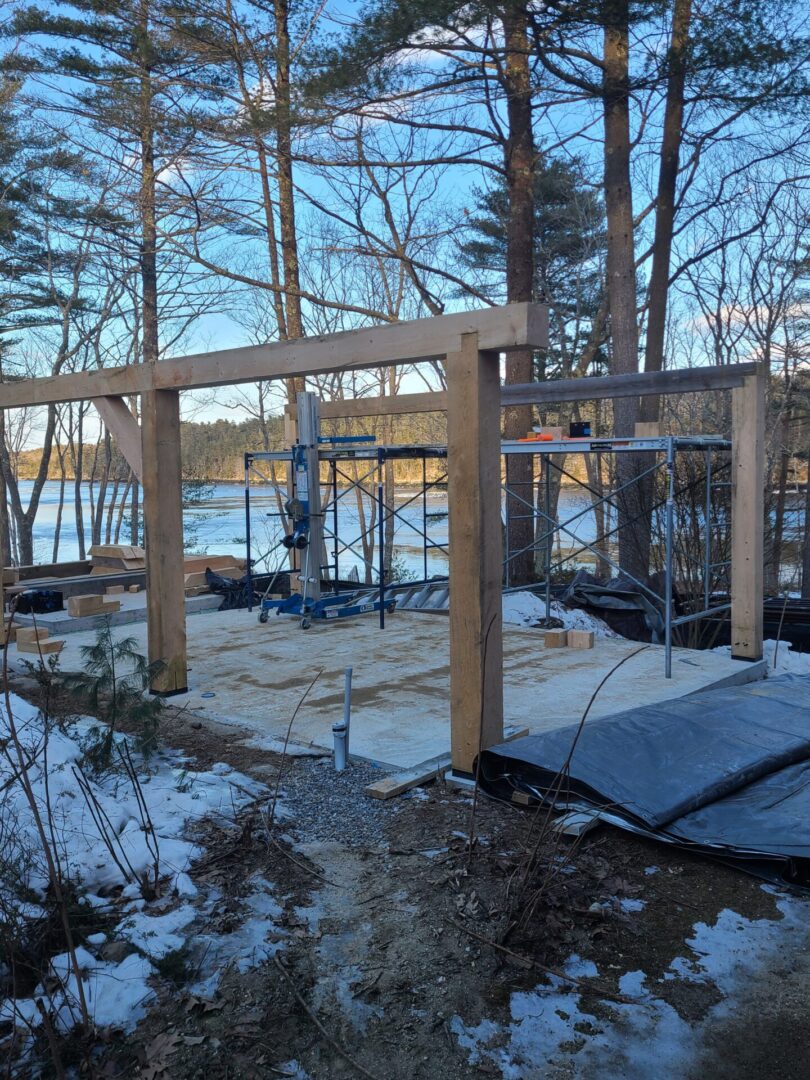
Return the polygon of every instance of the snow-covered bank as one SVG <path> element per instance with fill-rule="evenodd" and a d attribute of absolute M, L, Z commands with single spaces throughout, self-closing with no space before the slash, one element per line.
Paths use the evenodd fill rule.
<path fill-rule="evenodd" d="M 546 608 L 545 601 L 530 591 L 521 591 L 503 595 L 503 619 L 506 624 L 529 626 L 535 625 L 546 617 Z M 556 601 L 551 602 L 551 616 L 560 621 L 565 629 L 573 629 L 593 631 L 596 637 L 611 638 L 620 637 L 604 621 L 580 609 L 568 608 Z"/>
<path fill-rule="evenodd" d="M 267 789 L 222 762 L 199 772 L 175 752 L 159 752 L 147 761 L 131 749 L 138 789 L 114 753 L 111 767 L 93 771 L 85 755 L 98 723 L 86 718 L 62 725 L 46 724 L 38 710 L 13 694 L 10 707 L 20 749 L 10 739 L 12 728 L 5 702 L 0 709 L 0 866 L 4 867 L 0 890 L 4 938 L 23 944 L 43 924 L 54 900 L 36 817 L 20 776 L 26 776 L 64 885 L 78 904 L 82 925 L 95 922 L 104 932 L 76 935 L 76 966 L 66 951 L 51 956 L 36 987 L 16 997 L 0 997 L 0 1021 L 14 1021 L 25 1037 L 41 1024 L 43 1008 L 57 1031 L 68 1032 L 80 1019 L 78 969 L 90 1019 L 96 1026 L 132 1030 L 156 994 L 150 982 L 156 971 L 155 962 L 188 946 L 192 924 L 216 898 L 199 894 L 187 871 L 204 850 L 188 836 L 189 826 L 207 817 L 232 822 L 237 811 Z M 238 931 L 208 945 L 222 971 L 230 961 L 248 964 L 268 954 L 252 925 L 244 938 Z M 262 939 L 275 909 L 268 882 L 256 884 L 264 899 L 248 905 L 252 914 L 264 916 Z M 12 972 L 0 964 L 0 984 L 7 995 L 15 983 Z M 200 963 L 212 986 L 218 978 Z"/>

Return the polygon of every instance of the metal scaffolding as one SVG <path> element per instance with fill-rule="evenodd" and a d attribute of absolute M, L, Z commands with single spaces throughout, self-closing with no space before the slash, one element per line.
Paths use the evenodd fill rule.
<path fill-rule="evenodd" d="M 673 637 L 679 627 L 729 611 L 729 521 L 728 498 L 731 442 L 717 436 L 687 437 L 664 436 L 655 438 L 532 440 L 502 442 L 505 481 L 502 485 L 503 498 L 520 505 L 526 513 L 505 517 L 504 584 L 509 589 L 512 564 L 527 552 L 540 553 L 547 619 L 551 617 L 553 577 L 586 552 L 630 581 L 662 614 L 666 677 L 671 678 Z M 319 565 L 322 581 L 330 581 L 335 595 L 349 583 L 340 579 L 341 562 L 349 552 L 366 568 L 367 577 L 379 589 L 381 627 L 385 619 L 384 592 L 401 584 L 388 581 L 385 564 L 386 538 L 399 522 L 420 539 L 422 548 L 423 580 L 408 585 L 428 584 L 429 551 L 449 552 L 448 546 L 433 539 L 429 533 L 428 492 L 446 483 L 446 470 L 433 480 L 427 478 L 427 461 L 447 459 L 446 446 L 392 446 L 340 448 L 326 446 L 318 450 L 319 461 L 329 467 L 320 511 L 323 542 Z M 649 479 L 653 487 L 660 476 L 659 493 L 642 513 L 651 514 L 662 542 L 662 563 L 661 590 L 622 569 L 612 552 L 620 530 L 631 528 L 637 519 L 627 513 L 626 494 Z M 698 522 L 691 522 L 701 533 L 700 588 L 685 610 L 674 609 L 679 577 L 676 564 L 677 541 L 675 517 L 679 497 L 700 487 Z M 638 465 L 632 475 L 599 490 L 554 458 L 594 454 L 599 476 L 603 476 L 602 458 L 630 454 Z M 246 453 L 245 458 L 246 553 L 248 575 L 252 573 L 251 489 L 256 480 L 276 491 L 282 505 L 282 485 L 261 468 L 265 462 L 292 463 L 292 451 Z M 422 482 L 415 494 L 398 506 L 386 501 L 384 475 L 386 461 L 421 460 Z M 520 493 L 509 480 L 509 458 L 529 454 L 541 459 L 540 482 L 528 493 Z M 588 495 L 587 504 L 562 520 L 552 508 L 553 473 Z M 344 499 L 360 495 L 374 511 L 351 538 L 341 535 L 339 508 Z M 702 460 L 701 475 L 679 484 L 676 463 L 686 453 Z M 532 541 L 513 551 L 510 545 L 510 530 L 518 520 L 532 520 Z M 581 534 L 602 507 L 607 528 L 589 539 Z M 295 470 L 285 468 L 284 500 L 295 497 Z M 570 550 L 554 555 L 554 542 L 563 534 L 573 542 Z M 407 518 L 402 511 L 414 504 L 421 505 L 421 525 Z M 362 466 L 357 476 L 348 471 L 349 463 Z M 283 516 L 283 510 L 267 516 Z"/>
<path fill-rule="evenodd" d="M 423 579 L 407 583 L 415 585 L 428 582 L 428 560 L 431 550 L 449 554 L 447 545 L 436 541 L 430 534 L 428 494 L 447 483 L 446 464 L 436 478 L 428 480 L 427 464 L 431 459 L 446 462 L 447 447 L 427 446 L 382 446 L 337 449 L 328 445 L 318 450 L 319 461 L 328 465 L 328 476 L 321 486 L 327 494 L 321 503 L 320 512 L 324 545 L 320 558 L 319 569 L 322 580 L 331 582 L 335 595 L 351 581 L 341 578 L 341 561 L 349 552 L 363 565 L 368 576 L 375 579 L 381 602 L 386 591 L 398 584 L 387 581 L 385 561 L 386 539 L 398 523 L 412 532 L 421 543 Z M 289 466 L 292 461 L 292 451 L 246 452 L 245 460 L 246 556 L 247 573 L 251 574 L 252 558 L 251 492 L 256 481 L 269 487 L 281 497 L 282 485 L 262 469 L 264 462 L 279 462 Z M 404 460 L 421 461 L 421 481 L 415 494 L 399 504 L 385 500 L 385 463 Z M 349 496 L 365 498 L 369 509 L 374 508 L 367 525 L 359 524 L 359 531 L 350 538 L 341 535 L 339 509 Z M 283 485 L 283 502 L 296 497 L 294 470 L 290 469 Z M 403 515 L 406 507 L 419 505 L 421 525 Z M 356 476 L 347 471 L 349 463 L 360 464 L 362 472 Z M 284 517 L 283 510 L 267 514 L 272 517 Z M 381 604 L 380 623 L 384 627 L 385 611 Z M 374 558 L 369 558 L 368 549 L 374 549 Z"/>
<path fill-rule="evenodd" d="M 597 438 L 544 441 L 522 440 L 502 443 L 507 481 L 502 485 L 505 496 L 524 507 L 527 513 L 512 518 L 532 520 L 532 542 L 512 552 L 509 542 L 509 519 L 506 523 L 505 581 L 508 588 L 511 564 L 528 551 L 541 553 L 547 619 L 551 617 L 552 576 L 587 551 L 635 585 L 663 614 L 666 677 L 671 678 L 673 633 L 680 626 L 729 611 L 730 600 L 714 603 L 715 593 L 727 597 L 730 589 L 728 556 L 730 521 L 728 502 L 720 493 L 728 493 L 731 442 L 716 436 L 688 437 L 665 436 L 652 438 Z M 673 611 L 677 582 L 675 513 L 679 496 L 702 486 L 699 527 L 702 535 L 699 600 L 693 600 L 688 611 Z M 650 512 L 662 518 L 663 548 L 663 585 L 661 593 L 620 566 L 611 553 L 611 541 Z M 637 465 L 632 474 L 600 491 L 552 459 L 572 455 L 595 454 L 599 477 L 603 476 L 602 456 L 632 455 Z M 524 496 L 509 484 L 509 457 L 526 454 L 539 457 L 542 463 L 540 485 L 542 500 Z M 586 506 L 562 521 L 551 509 L 553 471 L 590 495 Z M 628 493 L 648 479 L 653 484 L 663 474 L 663 492 L 635 516 L 627 512 Z M 700 477 L 679 486 L 676 464 L 682 454 L 700 455 L 704 466 Z M 589 541 L 582 537 L 582 527 L 599 506 L 605 510 L 606 529 Z M 564 534 L 574 542 L 572 550 L 553 559 L 554 538 Z"/>

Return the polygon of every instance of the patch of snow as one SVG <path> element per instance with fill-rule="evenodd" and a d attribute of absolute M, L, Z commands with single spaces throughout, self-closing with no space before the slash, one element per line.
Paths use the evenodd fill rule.
<path fill-rule="evenodd" d="M 582 1080 L 644 1080 L 661 1074 L 661 1062 L 666 1060 L 668 1077 L 694 1076 L 695 1056 L 704 1030 L 713 1022 L 734 1014 L 734 992 L 745 987 L 756 972 L 767 969 L 774 955 L 791 948 L 791 934 L 804 940 L 807 905 L 802 899 L 784 897 L 777 902 L 782 920 L 749 920 L 727 909 L 721 912 L 713 926 L 698 922 L 686 943 L 692 955 L 676 959 L 662 980 L 711 981 L 718 987 L 723 999 L 710 1009 L 702 1021 L 689 1025 L 670 1004 L 653 994 L 642 971 L 631 971 L 620 977 L 619 990 L 631 1003 L 608 1003 L 609 1016 L 588 1011 L 592 1006 L 561 979 L 552 977 L 550 986 L 514 993 L 510 1000 L 510 1020 L 502 1024 L 486 1018 L 474 1024 L 466 1024 L 458 1014 L 448 1024 L 473 1066 L 487 1062 L 497 1067 L 504 1080 L 546 1080 L 553 1068 Z M 596 975 L 594 964 L 583 972 L 583 962 L 573 954 L 564 969 L 575 978 Z"/>
<path fill-rule="evenodd" d="M 766 663 L 766 675 L 775 676 L 785 674 L 810 675 L 810 653 L 794 652 L 789 643 L 784 641 L 778 642 L 772 638 L 763 642 L 763 658 Z M 731 646 L 716 646 L 712 651 L 731 658 Z M 777 660 L 774 666 L 774 656 Z"/>
<path fill-rule="evenodd" d="M 583 960 L 576 954 L 572 954 L 566 962 L 563 968 L 565 974 L 573 978 L 579 979 L 584 978 L 594 978 L 598 976 L 598 969 L 595 963 L 589 960 Z"/>
<path fill-rule="evenodd" d="M 546 617 L 546 608 L 545 601 L 527 590 L 503 595 L 503 623 L 525 626 L 535 625 Z M 620 638 L 603 620 L 580 609 L 568 608 L 557 601 L 551 601 L 551 616 L 561 621 L 565 629 L 577 629 L 593 631 L 596 637 L 607 638 Z"/>
<path fill-rule="evenodd" d="M 264 879 L 258 876 L 253 879 L 253 889 L 243 902 L 250 914 L 231 932 L 222 934 L 210 933 L 196 933 L 190 942 L 191 966 L 196 966 L 198 979 L 188 990 L 199 997 L 210 998 L 214 995 L 226 971 L 232 967 L 242 974 L 272 958 L 286 943 L 286 931 L 275 924 L 284 911 L 271 892 L 272 886 Z M 213 892 L 213 903 L 218 894 Z"/>
<path fill-rule="evenodd" d="M 623 898 L 619 900 L 619 908 L 624 913 L 636 913 L 642 911 L 646 906 L 646 901 L 635 898 Z"/>
<path fill-rule="evenodd" d="M 133 945 L 142 953 L 154 960 L 160 959 L 172 952 L 180 950 L 185 944 L 186 938 L 181 932 L 196 918 L 197 913 L 193 907 L 187 904 L 162 915 L 151 915 L 140 913 L 126 918 L 117 926 L 117 933 Z"/>
<path fill-rule="evenodd" d="M 127 1032 L 131 1031 L 145 1014 L 156 994 L 147 981 L 154 971 L 150 962 L 142 956 L 132 954 L 119 963 L 99 961 L 80 945 L 75 951 L 87 1008 L 92 1021 L 100 1028 L 113 1028 Z M 46 1003 L 56 1030 L 68 1033 L 80 1020 L 78 983 L 69 954 L 65 953 L 52 958 L 50 965 L 52 978 L 57 986 L 47 989 L 41 985 L 37 987 L 32 998 L 13 1002 L 7 999 L 0 1004 L 0 1021 L 9 1020 L 36 1028 L 41 1022 L 41 1015 L 37 1006 L 38 999 Z"/>
<path fill-rule="evenodd" d="M 186 930 L 197 914 L 187 902 L 167 912 L 165 898 L 172 893 L 187 900 L 198 893 L 187 871 L 202 849 L 186 837 L 189 824 L 209 816 L 232 821 L 236 811 L 267 788 L 223 763 L 197 772 L 176 752 L 160 752 L 146 763 L 133 749 L 132 758 L 139 780 L 140 794 L 122 770 L 93 771 L 85 763 L 85 747 L 98 722 L 88 718 L 48 730 L 37 708 L 11 694 L 11 718 L 4 701 L 0 707 L 0 743 L 9 738 L 13 724 L 22 748 L 26 775 L 39 813 L 45 821 L 63 875 L 75 888 L 81 902 L 98 911 L 123 916 L 111 934 L 91 934 L 87 943 L 99 949 L 108 938 L 129 940 L 138 950 L 117 964 L 97 959 L 85 947 L 78 950 L 83 991 L 96 1026 L 132 1030 L 155 994 L 146 981 L 155 973 L 152 963 L 186 944 Z M 0 832 L 4 845 L 0 858 L 16 868 L 16 883 L 6 875 L 0 883 L 0 894 L 5 910 L 20 920 L 40 918 L 43 910 L 26 897 L 25 892 L 46 899 L 50 885 L 35 816 L 17 776 L 19 766 L 12 743 L 9 755 L 0 755 Z M 52 958 L 51 967 L 60 984 L 56 991 L 39 985 L 30 999 L 0 1002 L 0 1018 L 40 1023 L 37 1001 L 42 1000 L 60 1031 L 67 1031 L 79 1020 L 77 978 L 65 954 Z M 281 911 L 263 897 L 247 908 L 255 925 L 246 930 L 254 951 L 267 932 L 269 919 Z M 156 861 L 165 899 L 149 904 L 142 896 L 141 878 L 154 879 Z M 90 799 L 84 796 L 79 779 L 90 791 Z M 120 734 L 115 740 L 122 745 L 128 738 Z M 243 942 L 242 954 L 247 955 L 249 946 Z"/>

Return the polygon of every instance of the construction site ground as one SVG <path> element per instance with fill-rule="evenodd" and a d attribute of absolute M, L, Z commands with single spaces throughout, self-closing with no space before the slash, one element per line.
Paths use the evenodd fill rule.
<path fill-rule="evenodd" d="M 237 827 L 205 823 L 206 858 L 190 872 L 198 887 L 216 889 L 220 899 L 208 916 L 213 927 L 234 922 L 257 874 L 275 885 L 281 909 L 274 923 L 284 950 L 246 972 L 227 971 L 214 998 L 206 1001 L 191 991 L 197 973 L 179 958 L 161 971 L 158 1001 L 133 1035 L 109 1040 L 98 1063 L 104 1077 L 254 1080 L 281 1076 L 327 1080 L 363 1076 L 386 1080 L 456 1080 L 479 1075 L 524 1080 L 544 1078 L 804 1078 L 810 1044 L 810 1016 L 805 1005 L 810 978 L 810 903 L 724 866 L 602 827 L 576 842 L 543 832 L 544 812 L 492 802 L 435 782 L 389 802 L 372 801 L 362 792 L 372 770 L 359 763 L 337 776 L 328 757 L 286 758 L 251 745 L 253 731 L 172 709 L 163 726 L 163 738 L 201 768 L 223 761 L 279 791 L 281 814 L 269 822 L 266 797 L 240 813 Z M 536 873 L 526 877 L 527 857 L 534 852 Z M 15 683 L 30 697 L 31 682 Z"/>
<path fill-rule="evenodd" d="M 240 610 L 202 612 L 188 617 L 189 693 L 172 698 L 173 703 L 205 719 L 252 728 L 255 746 L 278 749 L 283 745 L 290 716 L 298 709 L 291 739 L 298 745 L 332 748 L 332 724 L 342 718 L 345 668 L 353 667 L 350 753 L 360 758 L 403 770 L 446 756 L 450 748 L 449 693 L 449 628 L 447 615 L 395 611 L 380 630 L 376 615 L 330 622 L 315 621 L 310 630 L 302 630 L 298 618 L 272 615 L 266 624 L 258 624 L 257 611 Z M 673 650 L 672 679 L 665 679 L 663 646 L 641 644 L 621 638 L 597 637 L 593 649 L 545 648 L 543 630 L 508 625 L 504 629 L 504 720 L 507 725 L 534 733 L 577 722 L 600 684 L 613 671 L 590 708 L 592 718 L 714 687 L 762 677 L 766 665 L 733 660 L 721 653 L 678 648 Z M 95 629 L 67 634 L 59 665 L 64 672 L 83 669 L 82 647 L 95 643 Z M 146 653 L 146 623 L 113 626 L 114 637 L 133 637 L 138 651 Z M 20 671 L 26 661 L 10 650 L 10 665 Z M 314 678 L 315 682 L 303 703 L 301 697 Z"/>

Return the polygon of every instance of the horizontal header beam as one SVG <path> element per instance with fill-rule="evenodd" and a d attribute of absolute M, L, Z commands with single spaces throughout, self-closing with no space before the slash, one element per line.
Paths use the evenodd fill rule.
<path fill-rule="evenodd" d="M 506 385 L 501 386 L 501 406 L 528 405 L 547 405 L 571 401 L 584 401 L 637 396 L 652 396 L 731 389 L 741 386 L 746 376 L 758 374 L 760 367 L 754 363 L 726 365 L 612 376 L 603 376 Z M 352 399 L 320 403 L 321 419 L 353 418 L 447 411 L 447 391 Z"/>
<path fill-rule="evenodd" d="M 545 381 L 541 383 L 515 384 L 502 387 L 501 406 L 528 404 L 544 405 L 565 402 L 613 399 L 626 397 L 659 396 L 731 389 L 743 385 L 744 378 L 760 371 L 759 365 L 750 363 L 730 365 L 666 370 L 662 372 L 642 372 L 629 374 Z"/>
<path fill-rule="evenodd" d="M 320 402 L 320 416 L 322 420 L 330 419 L 367 418 L 385 415 L 403 415 L 425 413 L 445 412 L 447 408 L 447 391 L 442 391 L 429 392 L 378 397 L 368 397 Z"/>
<path fill-rule="evenodd" d="M 520 303 L 405 322 L 377 325 L 343 333 L 192 355 L 158 362 L 153 365 L 144 364 L 0 384 L 0 408 L 21 407 L 113 396 L 127 396 L 160 389 L 188 390 L 387 366 L 443 360 L 447 354 L 459 351 L 462 334 L 477 333 L 481 351 L 506 352 L 522 348 L 544 348 L 548 342 L 547 308 L 540 304 Z"/>

